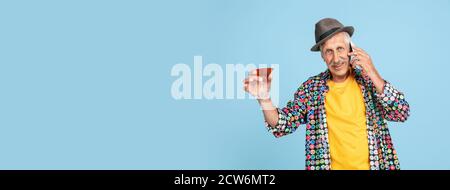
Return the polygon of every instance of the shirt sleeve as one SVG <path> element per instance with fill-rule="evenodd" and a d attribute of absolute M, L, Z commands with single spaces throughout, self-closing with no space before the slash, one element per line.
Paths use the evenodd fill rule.
<path fill-rule="evenodd" d="M 293 133 L 300 125 L 306 123 L 306 103 L 307 99 L 306 94 L 304 89 L 304 85 L 301 85 L 298 89 L 294 95 L 294 99 L 289 101 L 285 107 L 281 108 L 277 108 L 278 114 L 278 120 L 276 126 L 272 127 L 265 121 L 266 128 L 277 138 L 281 137 L 285 135 Z"/>
<path fill-rule="evenodd" d="M 410 108 L 408 103 L 405 99 L 405 98 L 404 94 L 392 86 L 389 82 L 385 81 L 383 92 L 382 94 L 375 93 L 378 101 L 381 104 L 382 108 L 382 114 L 384 118 L 385 119 L 389 121 L 403 122 L 406 121 L 409 116 L 409 114 Z"/>

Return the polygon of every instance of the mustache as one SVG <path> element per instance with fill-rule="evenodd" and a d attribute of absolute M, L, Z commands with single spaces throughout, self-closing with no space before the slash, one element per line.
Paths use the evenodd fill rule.
<path fill-rule="evenodd" d="M 342 63 L 345 63 L 346 59 L 342 57 L 339 57 L 339 60 L 336 62 L 333 60 L 332 59 L 329 63 L 330 66 L 338 65 Z"/>

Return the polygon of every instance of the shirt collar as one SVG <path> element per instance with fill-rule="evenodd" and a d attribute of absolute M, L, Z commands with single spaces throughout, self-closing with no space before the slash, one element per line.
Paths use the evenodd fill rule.
<path fill-rule="evenodd" d="M 327 69 L 319 75 L 319 85 L 320 87 L 324 86 L 326 91 L 328 91 L 327 80 L 330 80 L 331 78 L 331 74 L 329 70 L 330 69 Z M 359 85 L 361 85 L 365 84 L 366 80 L 362 75 L 361 70 L 352 68 L 353 73 L 355 73 L 355 79 Z"/>

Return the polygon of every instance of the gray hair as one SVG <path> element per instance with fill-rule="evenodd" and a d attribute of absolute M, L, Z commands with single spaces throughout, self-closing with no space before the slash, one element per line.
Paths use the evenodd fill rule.
<path fill-rule="evenodd" d="M 347 44 L 351 43 L 353 47 L 353 43 L 351 42 L 351 38 L 349 34 L 347 32 L 343 32 L 344 34 L 345 45 L 346 44 Z M 320 48 L 320 52 L 322 53 L 323 43 L 322 43 L 319 48 Z"/>

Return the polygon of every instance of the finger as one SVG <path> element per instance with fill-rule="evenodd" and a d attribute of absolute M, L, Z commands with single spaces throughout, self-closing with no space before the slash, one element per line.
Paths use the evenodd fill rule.
<path fill-rule="evenodd" d="M 364 64 L 364 62 L 363 62 L 359 60 L 360 61 L 355 61 L 354 63 L 355 67 L 356 65 L 359 66 L 364 72 L 367 68 L 367 66 L 368 65 Z"/>
<path fill-rule="evenodd" d="M 253 82 L 258 80 L 258 76 L 254 75 L 250 76 L 248 76 L 248 78 L 249 82 Z"/>
<path fill-rule="evenodd" d="M 364 50 L 360 48 L 357 48 L 356 50 L 363 53 L 363 54 L 367 54 L 368 53 Z"/>
<path fill-rule="evenodd" d="M 251 76 L 250 78 L 250 82 L 256 82 L 254 81 L 258 82 L 262 82 L 263 80 L 263 78 L 259 76 Z"/>
<path fill-rule="evenodd" d="M 355 50 L 365 52 L 363 49 L 355 46 L 354 48 L 353 46 L 353 50 Z"/>
<path fill-rule="evenodd" d="M 350 63 L 350 65 L 353 67 L 351 68 L 356 68 L 355 60 L 351 60 Z"/>
<path fill-rule="evenodd" d="M 359 48 L 356 48 L 354 51 L 361 54 L 362 55 L 368 55 L 367 52 L 366 53 L 363 49 Z"/>
<path fill-rule="evenodd" d="M 350 63 L 355 66 L 357 65 L 361 65 L 360 59 L 356 57 L 352 59 Z"/>
<path fill-rule="evenodd" d="M 357 56 L 357 53 L 355 52 L 350 52 L 349 51 L 348 56 Z"/>
<path fill-rule="evenodd" d="M 368 55 L 365 53 L 361 51 L 358 50 L 354 52 L 355 56 L 363 57 L 368 58 Z"/>
<path fill-rule="evenodd" d="M 368 58 L 363 56 L 358 56 L 357 58 L 357 62 L 360 64 L 365 65 L 368 61 L 367 62 Z"/>
<path fill-rule="evenodd" d="M 365 54 L 363 52 L 359 51 L 352 51 L 354 52 L 349 52 L 348 55 L 351 56 L 364 56 Z"/>

